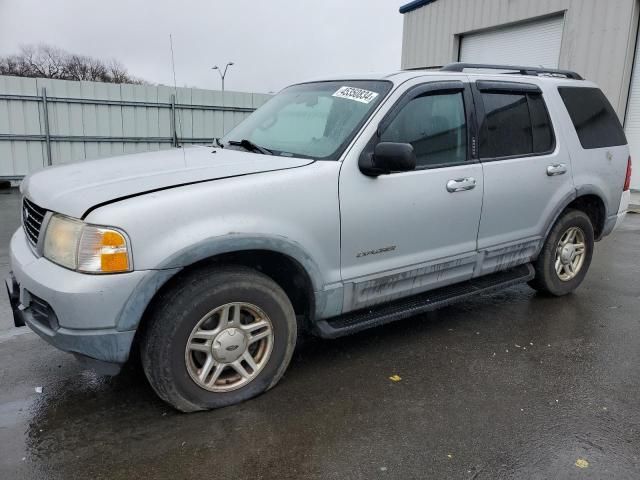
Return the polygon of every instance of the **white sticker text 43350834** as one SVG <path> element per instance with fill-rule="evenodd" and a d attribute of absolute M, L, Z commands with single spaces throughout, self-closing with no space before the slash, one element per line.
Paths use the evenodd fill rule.
<path fill-rule="evenodd" d="M 358 88 L 346 86 L 343 86 L 335 92 L 332 96 L 342 98 L 348 99 L 356 101 L 367 104 L 374 100 L 378 95 L 378 93 Z"/>

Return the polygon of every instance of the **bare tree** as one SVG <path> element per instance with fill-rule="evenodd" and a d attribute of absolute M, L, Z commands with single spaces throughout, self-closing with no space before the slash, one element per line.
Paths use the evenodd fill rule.
<path fill-rule="evenodd" d="M 70 55 L 67 59 L 65 63 L 65 75 L 64 75 L 67 79 L 80 81 L 81 80 L 88 80 L 87 66 L 83 58 L 77 55 Z"/>
<path fill-rule="evenodd" d="M 21 46 L 19 54 L 0 57 L 0 74 L 27 77 L 49 78 L 69 80 L 83 80 L 110 83 L 128 83 L 141 84 L 145 82 L 130 75 L 122 64 L 113 58 L 107 63 L 97 58 L 69 53 L 63 50 L 45 44 Z"/>
<path fill-rule="evenodd" d="M 107 67 L 108 69 L 108 73 L 111 77 L 115 83 L 128 83 L 127 81 L 130 77 L 125 68 L 120 62 L 113 58 L 109 63 Z"/>

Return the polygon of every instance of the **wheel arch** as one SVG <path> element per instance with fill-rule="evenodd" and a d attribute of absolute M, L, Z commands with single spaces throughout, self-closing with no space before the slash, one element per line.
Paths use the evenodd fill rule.
<path fill-rule="evenodd" d="M 253 269 L 267 276 L 284 290 L 291 302 L 298 317 L 311 318 L 315 310 L 314 284 L 308 272 L 296 258 L 276 250 L 256 249 L 246 249 L 221 253 L 199 260 L 185 267 L 167 281 L 160 290 L 171 288 L 197 269 L 213 269 L 219 266 L 241 266 Z M 161 293 L 159 289 L 154 299 Z"/>
<path fill-rule="evenodd" d="M 570 209 L 578 210 L 583 212 L 590 218 L 594 231 L 594 239 L 597 241 L 602 238 L 605 226 L 607 216 L 605 203 L 601 197 L 594 193 L 588 193 L 579 196 L 568 205 L 567 205 L 563 211 Z"/>
<path fill-rule="evenodd" d="M 298 316 L 304 319 L 304 328 L 311 319 L 315 318 L 316 310 L 324 306 L 317 303 L 322 301 L 322 296 L 317 297 L 316 292 L 322 289 L 322 280 L 317 264 L 300 246 L 287 240 L 261 237 L 232 236 L 202 242 L 167 258 L 157 270 L 150 271 L 149 275 L 132 293 L 120 314 L 117 325 L 118 331 L 134 330 L 144 323 L 146 316 L 162 292 L 174 286 L 188 275 L 195 269 L 213 267 L 217 265 L 235 265 L 253 268 L 268 276 L 278 284 L 288 295 Z"/>
<path fill-rule="evenodd" d="M 579 188 L 570 196 L 565 197 L 548 221 L 545 228 L 544 235 L 540 244 L 536 257 L 554 225 L 563 213 L 570 209 L 574 209 L 582 211 L 589 216 L 594 227 L 594 237 L 596 241 L 600 240 L 604 234 L 607 215 L 607 205 L 604 199 L 606 198 L 600 190 L 595 186 Z"/>

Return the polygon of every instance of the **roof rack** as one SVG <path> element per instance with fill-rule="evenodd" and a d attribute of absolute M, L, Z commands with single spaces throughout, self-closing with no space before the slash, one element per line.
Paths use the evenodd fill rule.
<path fill-rule="evenodd" d="M 542 75 L 561 76 L 575 80 L 584 80 L 578 73 L 567 70 L 553 69 L 533 67 L 524 66 L 502 65 L 484 64 L 464 63 L 458 62 L 446 65 L 440 68 L 441 71 L 456 72 L 462 72 L 466 69 L 481 69 L 504 70 L 515 71 L 521 75 L 538 76 Z"/>

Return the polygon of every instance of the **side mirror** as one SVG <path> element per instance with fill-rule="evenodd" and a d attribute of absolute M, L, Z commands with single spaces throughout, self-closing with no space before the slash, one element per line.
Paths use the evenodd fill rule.
<path fill-rule="evenodd" d="M 378 176 L 382 174 L 388 174 L 392 172 L 401 172 L 414 170 L 416 166 L 416 156 L 412 145 L 407 143 L 381 142 L 376 145 L 373 154 L 361 157 L 359 164 L 360 169 L 365 175 L 372 176 Z"/>

